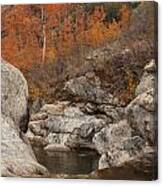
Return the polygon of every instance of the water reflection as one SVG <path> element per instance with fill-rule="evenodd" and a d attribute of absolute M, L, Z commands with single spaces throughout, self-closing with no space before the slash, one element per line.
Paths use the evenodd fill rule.
<path fill-rule="evenodd" d="M 47 153 L 42 149 L 38 148 L 36 149 L 35 147 L 34 151 L 39 162 L 47 168 L 51 174 L 88 174 L 94 170 L 97 169 L 98 165 L 99 156 L 96 152 L 92 151 L 88 151 L 84 150 L 69 152 L 53 152 Z"/>

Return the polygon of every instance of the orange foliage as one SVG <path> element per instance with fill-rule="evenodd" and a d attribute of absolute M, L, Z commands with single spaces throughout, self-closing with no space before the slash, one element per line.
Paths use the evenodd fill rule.
<path fill-rule="evenodd" d="M 120 23 L 122 27 L 123 25 L 123 28 L 129 27 L 128 26 L 130 22 L 131 13 L 129 9 L 126 5 L 123 5 L 121 9 L 120 8 L 121 19 Z"/>
<path fill-rule="evenodd" d="M 118 23 L 114 19 L 112 23 L 105 22 L 106 13 L 103 6 L 96 6 L 92 13 L 87 13 L 84 9 L 82 5 L 78 4 L 55 4 L 53 5 L 16 5 L 11 8 L 6 14 L 2 15 L 2 21 L 3 29 L 6 35 L 6 36 L 2 38 L 2 56 L 7 60 L 12 63 L 17 67 L 26 69 L 30 67 L 33 63 L 45 61 L 55 61 L 57 57 L 65 56 L 69 54 L 73 51 L 75 47 L 80 47 L 85 46 L 96 47 L 102 44 L 107 41 L 117 38 L 121 32 L 122 28 L 127 26 L 129 24 L 130 14 L 129 8 L 125 5 L 120 11 L 121 18 Z"/>

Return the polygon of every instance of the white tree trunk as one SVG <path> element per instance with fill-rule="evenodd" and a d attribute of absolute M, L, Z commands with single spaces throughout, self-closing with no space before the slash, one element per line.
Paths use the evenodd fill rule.
<path fill-rule="evenodd" d="M 46 48 L 46 29 L 44 17 L 44 7 L 43 6 L 45 5 L 42 5 L 41 14 L 42 23 L 42 27 L 43 41 L 42 54 L 42 61 L 44 64 L 45 60 Z"/>

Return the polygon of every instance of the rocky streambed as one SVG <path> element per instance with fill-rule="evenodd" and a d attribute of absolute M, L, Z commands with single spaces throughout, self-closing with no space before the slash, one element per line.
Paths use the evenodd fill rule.
<path fill-rule="evenodd" d="M 68 178 L 75 174 L 75 177 L 93 178 L 110 179 L 144 179 L 153 179 L 156 177 L 148 175 L 155 175 L 155 169 L 150 167 L 157 164 L 157 162 L 153 160 L 157 150 L 155 143 L 156 141 L 156 122 L 156 107 L 155 76 L 156 68 L 154 60 L 151 60 L 149 64 L 145 66 L 144 73 L 135 93 L 135 98 L 127 105 L 121 102 L 115 97 L 101 88 L 101 83 L 99 78 L 92 72 L 86 73 L 85 76 L 78 77 L 70 80 L 66 83 L 62 91 L 62 95 L 64 99 L 51 104 L 44 104 L 37 113 L 32 114 L 29 125 L 27 136 L 33 147 L 41 148 L 44 152 L 44 157 L 45 161 L 41 163 L 48 167 L 48 166 L 45 162 L 50 161 L 55 162 L 57 157 L 61 164 L 54 163 L 54 169 L 48 168 L 51 170 L 54 177 L 66 177 Z M 142 169 L 138 169 L 133 166 L 140 158 L 142 162 Z M 146 160 L 142 158 L 150 156 L 150 160 L 148 162 L 149 166 L 146 166 Z M 86 150 L 83 159 L 80 157 L 85 148 Z M 72 167 L 67 173 L 66 166 Z M 125 170 L 118 173 L 120 175 L 116 174 L 117 170 Z M 58 169 L 60 169 L 60 174 L 56 174 Z M 91 158 L 90 154 L 91 152 L 94 152 Z M 76 169 L 73 173 L 73 169 L 76 165 Z M 125 173 L 129 176 L 125 176 L 121 173 Z M 130 170 L 131 175 L 126 173 Z M 49 157 L 49 152 L 53 156 Z M 95 154 L 99 154 L 97 159 Z M 63 166 L 66 169 L 61 170 Z M 85 169 L 83 172 L 83 165 Z"/>
<path fill-rule="evenodd" d="M 95 151 L 85 150 L 65 152 L 61 152 L 57 151 L 50 153 L 48 153 L 41 148 L 34 148 L 35 155 L 39 163 L 43 165 L 48 169 L 50 178 L 56 178 L 79 179 L 97 179 L 120 180 L 151 180 L 157 178 L 157 157 L 151 152 L 145 155 L 144 157 L 140 157 L 135 160 L 124 163 L 117 167 L 107 168 L 99 170 L 98 168 L 98 164 L 100 156 Z"/>
<path fill-rule="evenodd" d="M 44 104 L 37 112 L 33 112 L 29 119 L 27 102 L 28 96 L 28 88 L 25 80 L 21 73 L 15 68 L 5 62 L 2 63 L 2 115 L 4 120 L 2 124 L 2 176 L 46 177 L 61 178 L 81 178 L 104 179 L 129 179 L 152 180 L 157 178 L 157 137 L 156 133 L 157 129 L 157 115 L 156 80 L 156 68 L 155 61 L 151 60 L 145 67 L 143 76 L 135 92 L 135 97 L 127 106 L 111 94 L 102 88 L 100 78 L 93 72 L 89 72 L 82 76 L 72 79 L 65 83 L 63 90 L 61 90 L 61 99 L 51 104 Z"/>

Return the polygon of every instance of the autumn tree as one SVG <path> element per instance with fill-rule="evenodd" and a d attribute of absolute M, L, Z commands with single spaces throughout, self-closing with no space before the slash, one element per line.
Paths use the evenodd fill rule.
<path fill-rule="evenodd" d="M 95 4 L 55 4 L 33 5 L 16 5 L 9 7 L 2 12 L 2 56 L 7 60 L 20 68 L 27 69 L 34 63 L 39 63 L 54 62 L 59 58 L 71 55 L 77 48 L 81 53 L 86 47 L 95 48 L 108 42 L 111 42 L 119 36 L 122 30 L 128 27 L 130 20 L 130 10 L 126 3 L 124 4 L 116 4 L 115 11 L 114 8 L 110 9 L 105 4 Z M 108 19 L 109 12 L 109 11 L 116 12 L 114 13 L 112 19 Z"/>

